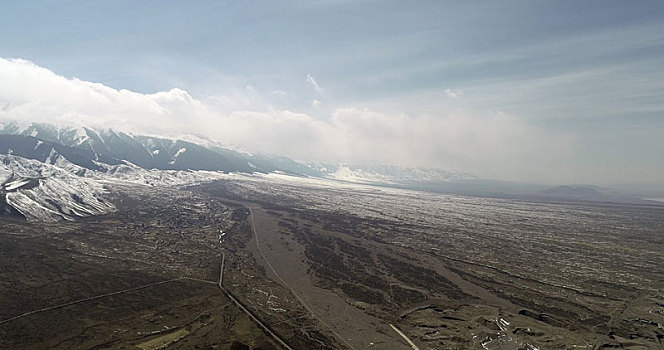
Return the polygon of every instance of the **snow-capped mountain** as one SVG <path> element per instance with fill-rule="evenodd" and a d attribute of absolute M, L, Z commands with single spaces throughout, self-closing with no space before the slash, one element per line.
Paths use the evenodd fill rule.
<path fill-rule="evenodd" d="M 82 217 L 107 213 L 114 211 L 116 207 L 105 198 L 106 190 L 102 184 L 94 180 L 75 175 L 59 167 L 36 160 L 10 155 L 0 155 L 0 209 L 7 214 L 19 214 L 29 220 L 49 221 L 65 219 L 70 220 L 76 217 Z"/>
<path fill-rule="evenodd" d="M 73 163 L 90 170 L 103 171 L 106 165 L 132 164 L 145 169 L 174 170 L 201 170 L 231 172 L 257 173 L 283 172 L 291 175 L 325 177 L 344 181 L 389 183 L 414 181 L 433 182 L 466 180 L 475 178 L 467 173 L 428 168 L 410 168 L 387 165 L 357 166 L 334 164 L 304 164 L 285 157 L 270 155 L 259 155 L 242 152 L 201 136 L 187 135 L 181 139 L 177 139 L 131 134 L 110 129 L 101 130 L 84 127 L 58 127 L 50 124 L 9 122 L 0 124 L 0 153 L 7 154 L 12 145 L 22 144 L 11 149 L 14 153 L 21 152 L 22 156 L 47 162 L 52 149 Z M 18 135 L 27 139 L 18 139 Z"/>
<path fill-rule="evenodd" d="M 263 173 L 277 171 L 294 174 L 308 167 L 286 158 L 273 156 L 253 155 L 223 148 L 217 143 L 207 148 L 190 142 L 142 135 L 132 135 L 112 130 L 96 130 L 88 128 L 64 128 L 45 124 L 0 123 L 0 183 L 2 190 L 0 197 L 0 214 L 23 217 L 32 220 L 48 221 L 103 214 L 114 210 L 114 206 L 105 197 L 105 183 L 128 183 L 153 186 L 170 186 L 187 185 L 213 180 L 228 172 Z"/>
<path fill-rule="evenodd" d="M 414 168 L 386 165 L 354 166 L 339 164 L 310 164 L 311 169 L 321 176 L 337 180 L 362 183 L 393 184 L 405 184 L 413 182 L 443 182 L 473 180 L 477 178 L 467 173 L 422 167 Z"/>
<path fill-rule="evenodd" d="M 249 161 L 239 153 L 230 151 L 223 155 L 199 145 L 190 142 L 139 135 L 134 135 L 109 129 L 99 130 L 83 127 L 57 127 L 49 124 L 33 123 L 23 125 L 13 122 L 1 126 L 0 134 L 29 137 L 75 149 L 84 154 L 96 162 L 110 165 L 125 164 L 130 163 L 146 169 L 177 170 L 203 170 L 233 172 L 248 172 L 261 171 L 250 166 Z"/>
<path fill-rule="evenodd" d="M 52 154 L 47 162 L 11 154 L 7 155 L 0 154 L 0 215 L 21 217 L 34 221 L 72 220 L 81 217 L 104 214 L 115 211 L 115 206 L 107 198 L 107 186 L 120 183 L 127 184 L 165 187 L 191 185 L 214 180 L 224 176 L 224 172 L 210 171 L 169 170 L 146 169 L 130 164 L 104 165 L 103 171 L 89 170 L 71 162 L 66 158 L 58 154 Z"/>
<path fill-rule="evenodd" d="M 281 172 L 293 175 L 316 176 L 320 174 L 308 166 L 285 157 L 271 155 L 253 154 L 242 152 L 209 139 L 186 134 L 182 139 L 176 139 L 143 135 L 136 135 L 109 129 L 102 130 L 83 127 L 62 127 L 41 123 L 0 122 L 0 153 L 7 154 L 9 148 L 18 153 L 17 146 L 11 148 L 14 143 L 25 144 L 21 149 L 23 154 L 34 154 L 26 157 L 43 161 L 48 157 L 48 148 L 55 148 L 57 152 L 73 163 L 88 169 L 98 171 L 105 165 L 132 164 L 145 169 L 174 170 L 200 170 L 230 172 L 257 173 Z M 36 151 L 29 150 L 37 142 L 45 143 Z M 89 161 L 84 165 L 82 157 Z M 18 136 L 26 138 L 22 140 Z"/>
<path fill-rule="evenodd" d="M 101 158 L 93 152 L 89 150 L 70 147 L 48 141 L 43 141 L 34 137 L 29 136 L 9 135 L 0 135 L 0 154 L 6 154 L 35 160 L 52 165 L 62 158 L 85 169 L 100 171 L 104 171 L 104 167 L 100 164 L 121 164 L 122 162 L 118 159 L 102 156 Z"/>
<path fill-rule="evenodd" d="M 470 174 L 427 168 L 409 168 L 383 165 L 375 166 L 356 166 L 325 164 L 304 164 L 285 157 L 270 155 L 256 155 L 229 148 L 220 143 L 201 137 L 189 137 L 185 140 L 126 133 L 109 129 L 102 130 L 83 127 L 61 127 L 40 123 L 0 122 L 0 182 L 2 189 L 0 200 L 0 214 L 22 216 L 31 220 L 73 219 L 77 217 L 107 213 L 114 210 L 114 206 L 105 197 L 105 184 L 119 182 L 155 186 L 176 186 L 218 179 L 225 173 L 282 173 L 290 175 L 316 177 L 352 182 L 408 186 L 408 184 L 459 181 L 474 179 Z"/>

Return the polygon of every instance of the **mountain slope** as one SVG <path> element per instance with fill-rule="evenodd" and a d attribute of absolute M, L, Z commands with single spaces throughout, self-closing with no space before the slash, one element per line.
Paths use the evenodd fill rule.
<path fill-rule="evenodd" d="M 4 214 L 14 215 L 19 214 L 29 220 L 43 221 L 72 220 L 76 217 L 82 217 L 102 214 L 111 212 L 115 210 L 115 206 L 104 197 L 107 190 L 97 181 L 75 175 L 56 166 L 32 159 L 28 159 L 12 155 L 0 155 L 0 206 Z"/>
<path fill-rule="evenodd" d="M 35 150 L 28 149 L 36 145 L 34 140 L 22 141 L 27 144 L 21 147 L 20 153 L 31 159 L 47 161 L 49 155 L 45 153 L 49 146 L 71 162 L 90 170 L 103 171 L 104 165 L 132 164 L 145 169 L 174 170 L 200 170 L 230 172 L 259 173 L 280 172 L 297 176 L 308 176 L 329 178 L 344 181 L 383 184 L 406 184 L 410 182 L 424 183 L 458 181 L 463 181 L 476 178 L 468 174 L 431 168 L 410 168 L 386 165 L 362 166 L 353 166 L 334 164 L 303 164 L 288 158 L 274 155 L 248 154 L 231 149 L 213 140 L 191 135 L 184 140 L 142 135 L 134 135 L 109 129 L 101 130 L 82 127 L 59 127 L 42 123 L 0 122 L 0 135 L 4 134 L 35 138 L 46 143 Z M 8 140 L 8 145 L 0 149 L 0 153 L 7 153 L 12 142 L 19 142 L 19 139 Z M 70 149 L 58 148 L 53 145 L 66 146 Z M 17 155 L 18 149 L 12 149 Z"/>
<path fill-rule="evenodd" d="M 56 127 L 48 124 L 34 123 L 23 125 L 13 122 L 0 126 L 0 134 L 31 137 L 53 144 L 57 144 L 78 150 L 87 158 L 94 161 L 111 165 L 123 164 L 127 162 L 146 169 L 175 170 L 202 170 L 232 172 L 249 172 L 263 171 L 249 165 L 249 159 L 238 152 L 228 150 L 225 155 L 190 142 L 138 135 L 133 135 L 108 129 L 104 130 L 97 130 L 86 128 Z M 99 170 L 90 164 L 84 165 L 71 161 L 88 169 Z M 7 153 L 6 146 L 2 153 Z"/>
<path fill-rule="evenodd" d="M 109 164 L 118 164 L 122 163 L 120 160 L 104 156 L 100 157 L 93 152 L 89 150 L 73 148 L 56 143 L 41 140 L 31 136 L 7 135 L 0 135 L 0 154 L 9 154 L 29 159 L 37 160 L 52 165 L 56 163 L 60 156 L 65 158 L 70 162 L 84 168 L 97 171 L 105 170 L 94 160 L 100 160 L 104 163 Z"/>

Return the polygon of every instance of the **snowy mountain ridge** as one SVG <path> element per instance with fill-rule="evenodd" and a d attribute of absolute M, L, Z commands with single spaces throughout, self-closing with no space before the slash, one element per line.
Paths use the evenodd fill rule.
<path fill-rule="evenodd" d="M 89 152 L 91 160 L 111 165 L 132 164 L 147 169 L 174 170 L 200 170 L 228 172 L 259 173 L 269 173 L 275 171 L 296 175 L 316 176 L 307 166 L 284 157 L 248 153 L 207 138 L 193 135 L 186 135 L 181 138 L 172 138 L 134 134 L 108 129 L 95 129 L 84 127 L 62 127 L 41 123 L 6 122 L 0 124 L 0 138 L 7 135 L 27 137 L 75 149 L 79 152 Z M 6 150 L 0 152 L 6 154 Z"/>
<path fill-rule="evenodd" d="M 28 220 L 41 221 L 72 220 L 76 217 L 81 217 L 104 214 L 115 210 L 115 206 L 104 197 L 107 191 L 103 185 L 97 181 L 75 175 L 54 165 L 11 155 L 0 155 L 0 180 L 1 184 L 0 208 L 7 212 L 14 210 L 19 213 Z"/>
<path fill-rule="evenodd" d="M 320 173 L 322 177 L 343 181 L 361 183 L 389 184 L 415 182 L 443 182 L 473 180 L 478 178 L 470 174 L 457 171 L 451 171 L 432 168 L 422 167 L 413 168 L 390 165 L 367 165 L 357 166 L 341 164 L 309 164 L 311 168 Z"/>
<path fill-rule="evenodd" d="M 116 207 L 107 199 L 108 185 L 120 183 L 153 186 L 176 186 L 189 185 L 222 178 L 228 173 L 265 174 L 273 173 L 366 184 L 389 185 L 407 185 L 413 183 L 462 181 L 476 178 L 466 173 L 427 168 L 411 168 L 387 165 L 357 166 L 338 164 L 303 164 L 286 157 L 245 153 L 224 147 L 222 143 L 198 136 L 187 137 L 188 141 L 153 136 L 137 135 L 106 129 L 102 130 L 83 127 L 58 127 L 44 123 L 0 122 L 0 183 L 2 190 L 0 197 L 0 213 L 24 217 L 30 220 L 72 220 L 76 218 L 113 212 Z"/>
<path fill-rule="evenodd" d="M 110 213 L 116 210 L 115 205 L 107 199 L 108 185 L 120 183 L 147 186 L 183 186 L 216 180 L 224 176 L 222 172 L 144 169 L 130 164 L 109 165 L 101 164 L 105 171 L 94 171 L 83 168 L 58 155 L 54 157 L 52 164 L 17 156 L 0 154 L 0 212 L 17 214 L 31 221 L 46 221 L 73 220 L 77 217 L 83 217 Z"/>

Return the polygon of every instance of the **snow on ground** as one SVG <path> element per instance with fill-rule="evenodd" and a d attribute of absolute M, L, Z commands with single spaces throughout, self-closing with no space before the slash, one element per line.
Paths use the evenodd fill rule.
<path fill-rule="evenodd" d="M 10 192 L 14 191 L 30 183 L 32 179 L 28 178 L 23 178 L 18 180 L 9 182 L 5 184 L 5 191 Z"/>
<path fill-rule="evenodd" d="M 475 177 L 467 173 L 430 168 L 410 168 L 394 166 L 373 166 L 359 167 L 341 165 L 337 166 L 335 171 L 321 166 L 320 170 L 328 173 L 327 177 L 333 179 L 351 182 L 373 184 L 395 184 L 412 181 L 423 182 L 446 182 L 450 181 L 474 179 Z"/>
<path fill-rule="evenodd" d="M 118 165 L 96 163 L 103 171 L 93 171 L 74 164 L 58 154 L 52 154 L 45 163 L 10 155 L 0 155 L 0 183 L 5 187 L 3 191 L 6 201 L 30 220 L 69 220 L 77 217 L 104 214 L 115 210 L 115 206 L 106 199 L 107 189 L 115 184 L 125 184 L 147 186 L 172 187 L 187 186 L 223 179 L 245 182 L 262 182 L 279 183 L 294 187 L 304 186 L 329 189 L 350 190 L 356 193 L 398 192 L 406 193 L 411 191 L 379 187 L 375 185 L 390 183 L 392 179 L 388 176 L 378 176 L 374 173 L 346 167 L 339 168 L 335 175 L 327 178 L 293 176 L 278 172 L 266 174 L 226 173 L 211 171 L 169 170 L 145 169 L 129 163 Z M 181 147 L 174 155 L 174 159 L 187 150 Z"/>
<path fill-rule="evenodd" d="M 0 165 L 0 184 L 4 184 L 8 179 L 8 178 L 12 176 L 12 172 L 8 169 L 7 168 Z"/>
<path fill-rule="evenodd" d="M 75 145 L 80 145 L 89 140 L 90 138 L 84 128 L 76 128 L 75 131 L 73 138 Z"/>
<path fill-rule="evenodd" d="M 101 182 L 114 183 L 121 182 L 141 185 L 154 186 L 180 186 L 191 185 L 217 179 L 223 178 L 224 174 L 220 172 L 208 171 L 170 170 L 145 169 L 132 165 L 119 165 L 117 166 L 109 167 L 109 171 L 105 173 L 100 172 L 86 171 L 85 176 L 95 179 Z"/>
<path fill-rule="evenodd" d="M 97 163 L 105 171 L 95 171 L 83 168 L 70 162 L 58 154 L 52 154 L 47 163 L 10 155 L 0 155 L 0 182 L 3 188 L 2 195 L 8 204 L 12 206 L 29 220 L 38 221 L 71 220 L 75 218 L 108 213 L 115 210 L 115 206 L 106 198 L 108 186 L 114 184 L 124 184 L 167 187 L 192 185 L 230 177 L 222 172 L 204 171 L 145 169 L 132 164 L 112 165 Z"/>
<path fill-rule="evenodd" d="M 78 217 L 97 215 L 111 212 L 115 210 L 115 206 L 104 197 L 107 191 L 103 185 L 95 180 L 77 176 L 54 165 L 42 163 L 38 161 L 7 155 L 0 155 L 0 172 L 4 178 L 3 182 L 5 201 L 30 220 L 38 221 L 69 220 Z M 6 184 L 6 173 L 17 179 Z"/>

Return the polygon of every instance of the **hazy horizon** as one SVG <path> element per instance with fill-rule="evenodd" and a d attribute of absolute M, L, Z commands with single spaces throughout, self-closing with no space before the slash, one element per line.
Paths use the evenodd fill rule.
<path fill-rule="evenodd" d="M 533 183 L 618 185 L 641 184 L 664 186 L 664 103 L 664 20 L 664 4 L 653 2 L 476 2 L 423 2 L 417 7 L 401 2 L 316 1 L 312 2 L 242 3 L 201 2 L 195 7 L 177 3 L 6 3 L 0 24 L 5 37 L 0 46 L 0 119 L 102 127 L 156 134 L 195 133 L 254 152 L 279 154 L 303 161 L 385 164 L 428 167 L 464 171 L 482 178 Z"/>

